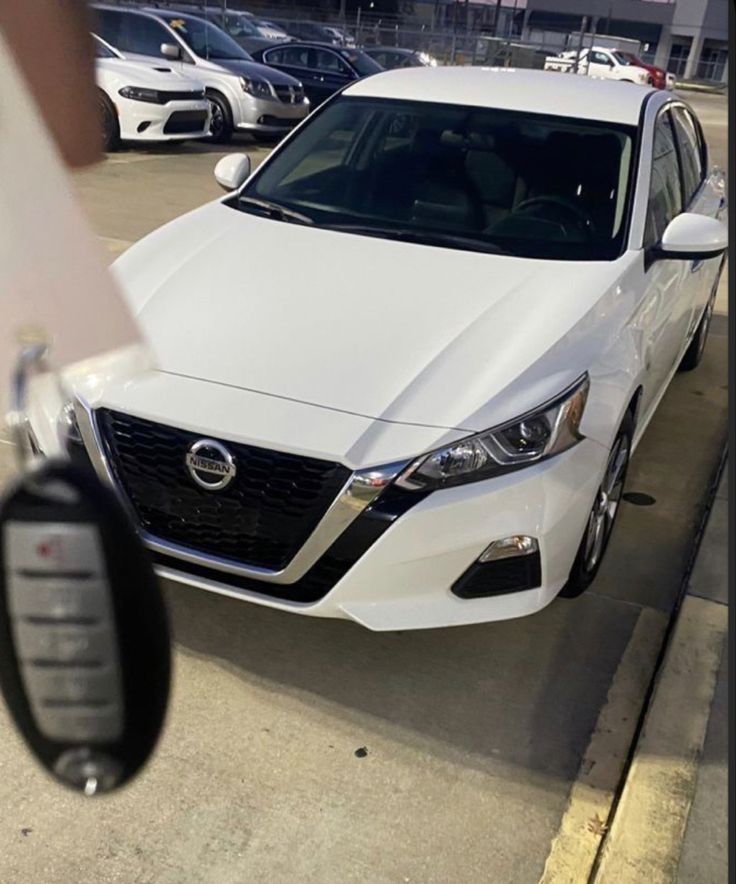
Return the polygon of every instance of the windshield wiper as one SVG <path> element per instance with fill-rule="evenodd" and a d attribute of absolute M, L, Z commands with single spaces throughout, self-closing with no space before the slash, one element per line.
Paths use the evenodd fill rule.
<path fill-rule="evenodd" d="M 284 221 L 293 221 L 304 224 L 314 224 L 313 218 L 275 202 L 249 196 L 239 196 L 238 203 L 251 205 L 262 209 L 269 217 Z"/>
<path fill-rule="evenodd" d="M 495 244 L 476 237 L 440 231 L 427 230 L 423 231 L 409 228 L 396 228 L 355 224 L 325 224 L 319 226 L 333 230 L 390 239 L 397 239 L 403 241 L 443 247 L 457 248 L 493 254 L 507 255 L 512 254 Z"/>

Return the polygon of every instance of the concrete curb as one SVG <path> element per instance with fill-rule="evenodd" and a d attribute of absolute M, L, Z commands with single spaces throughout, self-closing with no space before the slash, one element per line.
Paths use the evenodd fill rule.
<path fill-rule="evenodd" d="M 676 879 L 683 836 L 696 786 L 698 763 L 704 743 L 728 621 L 727 606 L 689 595 L 683 602 L 673 636 L 667 651 L 637 749 L 593 880 L 594 884 L 637 884 L 643 880 L 651 884 L 672 884 Z"/>
<path fill-rule="evenodd" d="M 722 95 L 728 95 L 728 86 L 725 85 L 721 87 L 713 85 L 703 84 L 692 82 L 675 82 L 674 91 L 688 91 L 711 94 Z"/>

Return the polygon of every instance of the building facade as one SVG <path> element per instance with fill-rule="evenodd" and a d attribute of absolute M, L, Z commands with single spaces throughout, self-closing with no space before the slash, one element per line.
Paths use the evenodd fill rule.
<path fill-rule="evenodd" d="M 672 72 L 681 80 L 697 79 L 726 82 L 728 63 L 728 0 L 620 0 L 526 0 L 523 38 L 534 39 L 534 34 L 561 31 L 571 32 L 580 30 L 585 16 L 586 30 L 591 33 L 634 39 L 640 42 L 644 58 Z"/>

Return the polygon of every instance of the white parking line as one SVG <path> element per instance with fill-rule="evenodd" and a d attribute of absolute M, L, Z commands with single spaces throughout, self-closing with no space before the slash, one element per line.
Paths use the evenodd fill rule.
<path fill-rule="evenodd" d="M 540 884 L 587 884 L 602 840 L 606 830 L 613 801 L 622 776 L 641 710 L 661 646 L 667 621 L 666 614 L 646 607 L 641 612 L 611 683 L 606 701 L 601 711 L 568 799 L 568 804 L 546 861 Z"/>

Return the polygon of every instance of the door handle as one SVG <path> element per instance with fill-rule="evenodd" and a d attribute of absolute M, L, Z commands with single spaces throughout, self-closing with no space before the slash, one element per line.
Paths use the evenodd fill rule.
<path fill-rule="evenodd" d="M 703 264 L 703 259 L 696 259 L 692 261 L 691 268 L 691 272 L 697 272 Z"/>

